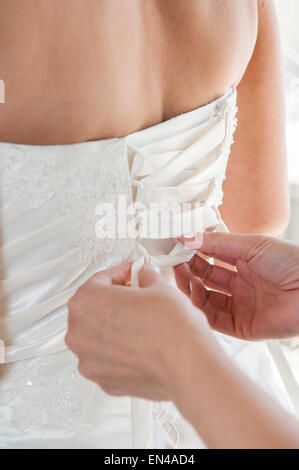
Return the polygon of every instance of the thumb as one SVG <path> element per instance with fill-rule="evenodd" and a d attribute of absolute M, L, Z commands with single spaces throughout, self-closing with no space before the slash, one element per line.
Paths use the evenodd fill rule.
<path fill-rule="evenodd" d="M 165 282 L 165 280 L 160 271 L 159 267 L 155 265 L 147 264 L 142 267 L 142 268 L 139 273 L 139 286 L 142 287 L 148 287 L 153 285 L 157 283 Z"/>
<path fill-rule="evenodd" d="M 217 232 L 206 232 L 202 234 L 199 234 L 194 240 L 190 241 L 184 239 L 180 240 L 187 247 L 195 249 L 199 249 L 201 253 L 227 263 L 234 265 L 238 259 L 248 261 L 265 243 L 272 238 L 261 235 L 253 235 Z"/>

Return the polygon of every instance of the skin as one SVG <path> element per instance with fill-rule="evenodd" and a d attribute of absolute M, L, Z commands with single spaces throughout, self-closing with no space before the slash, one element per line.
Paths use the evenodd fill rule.
<path fill-rule="evenodd" d="M 282 337 L 299 334 L 299 320 L 297 310 L 299 295 L 299 246 L 267 237 L 213 233 L 206 233 L 203 238 L 203 244 L 188 241 L 188 245 L 200 247 L 202 252 L 215 257 L 230 264 L 230 269 L 215 267 L 208 268 L 205 262 L 198 261 L 197 256 L 190 262 L 187 275 L 185 266 L 176 267 L 176 275 L 180 286 L 185 290 L 186 281 L 193 284 L 189 297 L 168 285 L 163 276 L 146 266 L 141 270 L 139 278 L 140 288 L 129 288 L 130 265 L 123 265 L 96 274 L 81 287 L 69 302 L 69 327 L 66 339 L 67 346 L 79 357 L 79 370 L 87 378 L 97 383 L 108 393 L 115 396 L 129 395 L 155 400 L 172 400 L 200 434 L 210 448 L 299 448 L 299 426 L 297 421 L 289 415 L 236 368 L 221 349 L 212 334 L 206 318 L 212 327 L 244 339 L 254 339 Z M 230 292 L 230 297 L 206 291 L 205 283 Z M 237 308 L 241 298 L 245 308 Z M 239 271 L 232 271 L 232 265 Z"/>
<path fill-rule="evenodd" d="M 260 233 L 277 236 L 282 235 L 287 224 L 289 212 L 287 194 L 287 182 L 285 157 L 284 114 L 283 81 L 282 76 L 281 49 L 278 26 L 272 2 L 266 1 L 260 9 L 259 30 L 254 52 L 238 89 L 238 125 L 227 170 L 227 177 L 223 184 L 224 197 L 221 212 L 230 232 L 249 233 Z M 273 191 L 275 187 L 276 197 Z"/>
<path fill-rule="evenodd" d="M 299 249 L 293 243 L 259 235 L 246 236 L 218 233 L 204 234 L 204 240 L 201 251 L 208 256 L 229 264 L 225 267 L 210 264 L 200 256 L 195 256 L 190 262 L 177 266 L 175 270 L 177 283 L 181 290 L 191 298 L 194 305 L 204 311 L 212 328 L 226 334 L 250 341 L 270 339 L 279 339 L 299 336 L 299 318 L 298 314 L 299 296 Z M 201 239 L 197 238 L 193 241 L 182 240 L 183 244 L 195 249 L 201 246 Z M 209 291 L 206 287 L 217 291 Z"/>
<path fill-rule="evenodd" d="M 117 0 L 72 0 L 72 8 L 67 0 L 0 0 L 0 73 L 6 87 L 6 102 L 0 109 L 0 141 L 36 145 L 65 144 L 112 137 L 121 137 L 201 106 L 223 94 L 231 86 L 238 87 L 239 103 L 239 125 L 228 169 L 222 214 L 230 229 L 241 232 L 283 233 L 288 217 L 286 182 L 281 67 L 277 25 L 271 1 L 199 0 L 132 0 L 126 2 Z M 210 347 L 211 338 L 208 327 L 187 298 L 167 286 L 161 277 L 145 281 L 144 288 L 137 292 L 124 286 L 128 268 L 120 268 L 94 276 L 70 302 L 70 329 L 67 339 L 69 345 L 80 357 L 80 369 L 86 376 L 99 382 L 109 393 L 148 396 L 148 386 L 152 383 L 151 399 L 172 398 L 188 417 L 194 414 L 189 405 L 198 401 L 195 426 L 210 446 L 251 444 L 289 447 L 295 442 L 289 429 L 288 419 L 261 395 L 259 407 L 252 395 L 257 391 L 230 367 L 224 367 L 216 346 Z M 187 407 L 182 391 L 171 392 L 175 383 L 187 383 L 190 394 Z M 143 341 L 145 331 L 155 331 L 147 343 Z M 217 391 L 221 388 L 223 395 L 221 408 Z M 173 336 L 167 334 L 170 323 L 174 325 Z M 182 337 L 194 338 L 185 347 Z M 151 365 L 148 371 L 143 362 L 147 357 Z M 213 437 L 215 428 L 220 427 L 221 435 Z M 255 411 L 258 419 L 248 428 Z M 161 338 L 169 347 L 168 353 L 161 345 Z M 176 372 L 169 363 L 176 357 Z M 103 310 L 98 312 L 99 293 Z M 217 421 L 210 420 L 212 408 Z M 154 338 L 158 324 L 160 337 Z M 197 398 L 193 396 L 194 390 L 201 392 Z M 193 353 L 197 364 L 189 360 Z M 203 377 L 205 385 L 197 388 Z M 171 319 L 165 312 L 172 310 Z M 198 377 L 193 376 L 198 367 Z"/>
<path fill-rule="evenodd" d="M 127 135 L 203 105 L 222 95 L 231 86 L 238 87 L 239 105 L 239 126 L 232 151 L 224 191 L 225 195 L 221 212 L 229 228 L 234 231 L 280 235 L 285 228 L 288 218 L 287 188 L 286 184 L 283 100 L 279 38 L 277 24 L 271 0 L 208 0 L 146 0 L 121 1 L 117 0 L 73 0 L 71 9 L 68 0 L 0 0 L 0 73 L 6 87 L 6 103 L 0 106 L 0 141 L 28 144 L 65 144 Z"/>

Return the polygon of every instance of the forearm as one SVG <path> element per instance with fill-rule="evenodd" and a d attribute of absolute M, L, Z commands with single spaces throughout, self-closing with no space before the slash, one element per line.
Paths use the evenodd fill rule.
<path fill-rule="evenodd" d="M 174 401 L 182 413 L 191 423 L 201 436 L 209 448 L 299 448 L 299 424 L 283 410 L 267 395 L 248 379 L 234 366 L 220 349 L 217 344 L 205 339 L 199 339 L 186 346 L 186 358 L 176 370 Z"/>
<path fill-rule="evenodd" d="M 223 219 L 231 232 L 242 233 L 259 233 L 277 237 L 287 228 L 289 213 L 285 138 L 284 99 L 284 90 L 282 68 L 281 47 L 278 23 L 273 2 L 268 0 L 258 1 L 259 7 L 259 19 L 257 40 L 251 60 L 238 87 L 238 125 L 234 138 L 235 142 L 228 162 L 227 175 L 223 188 L 224 193 L 223 204 L 220 209 Z"/>

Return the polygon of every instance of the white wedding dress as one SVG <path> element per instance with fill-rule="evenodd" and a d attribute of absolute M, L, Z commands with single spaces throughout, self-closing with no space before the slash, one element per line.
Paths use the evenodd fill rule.
<path fill-rule="evenodd" d="M 153 403 L 108 396 L 96 385 L 79 375 L 76 357 L 65 347 L 64 338 L 67 326 L 67 301 L 81 284 L 97 271 L 128 261 L 134 261 L 134 277 L 144 262 L 153 262 L 167 269 L 192 255 L 172 240 L 99 239 L 94 232 L 98 218 L 94 210 L 100 202 L 117 202 L 119 195 L 126 195 L 128 202 L 141 202 L 146 205 L 152 202 L 200 202 L 204 211 L 204 228 L 224 228 L 218 209 L 222 199 L 222 186 L 236 122 L 236 91 L 230 88 L 225 95 L 209 104 L 159 124 L 123 137 L 70 145 L 34 146 L 0 143 L 0 337 L 2 341 L 0 373 L 0 448 L 126 448 L 146 446 L 160 448 L 188 448 L 205 447 L 200 439 L 171 403 Z M 291 404 L 265 343 L 247 343 L 216 334 L 227 353 L 248 374 L 288 408 Z M 136 214 L 137 219 L 142 221 L 142 214 Z"/>

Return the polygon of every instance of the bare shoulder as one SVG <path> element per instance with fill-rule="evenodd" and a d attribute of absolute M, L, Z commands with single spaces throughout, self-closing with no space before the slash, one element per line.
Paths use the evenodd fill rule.
<path fill-rule="evenodd" d="M 279 27 L 277 19 L 277 13 L 274 1 L 272 0 L 258 0 L 258 13 L 259 33 L 265 33 L 269 32 L 273 34 L 279 39 Z"/>
<path fill-rule="evenodd" d="M 258 7 L 257 0 L 243 0 L 239 2 L 232 0 L 211 0 L 207 1 L 191 0 L 186 3 L 180 0 L 175 0 L 160 2 L 163 22 L 163 29 L 166 33 L 167 46 L 161 49 L 166 52 L 163 61 L 167 74 L 167 90 L 172 104 L 167 104 L 168 113 L 166 117 L 176 114 L 180 105 L 185 111 L 191 108 L 194 103 L 198 106 L 216 98 L 226 91 L 230 86 L 237 86 L 242 78 L 254 52 L 258 31 Z M 178 99 L 172 100 L 176 89 L 180 89 L 179 99 L 184 105 L 179 104 Z M 188 90 L 186 90 L 184 83 L 188 83 Z M 169 76 L 176 79 L 169 80 Z"/>
<path fill-rule="evenodd" d="M 139 129 L 144 128 L 205 104 L 223 93 L 232 85 L 237 85 L 243 76 L 255 48 L 258 26 L 258 9 L 266 9 L 268 1 L 258 4 L 259 0 L 125 0 L 75 0 L 70 8 L 68 0 L 0 0 L 0 48 L 1 78 L 6 82 L 7 100 L 0 113 L 0 140 L 14 142 L 56 144 L 122 136 Z"/>
<path fill-rule="evenodd" d="M 280 36 L 274 1 L 269 0 L 257 0 L 258 11 L 258 33 L 252 56 L 238 87 L 238 125 L 227 171 L 227 176 L 224 186 L 224 197 L 222 212 L 224 219 L 231 231 L 239 232 L 264 233 L 277 236 L 284 231 L 288 220 L 288 206 L 285 150 L 284 95 Z"/>
<path fill-rule="evenodd" d="M 250 63 L 247 70 L 247 76 L 245 75 L 244 85 L 250 86 L 250 82 L 255 88 L 257 84 L 268 83 L 268 90 L 272 86 L 275 88 L 273 84 L 277 81 L 279 89 L 281 86 L 281 50 L 281 46 L 279 26 L 275 5 L 273 0 L 257 0 L 258 12 L 258 31 L 256 43 Z M 275 89 L 274 94 L 278 91 Z"/>

